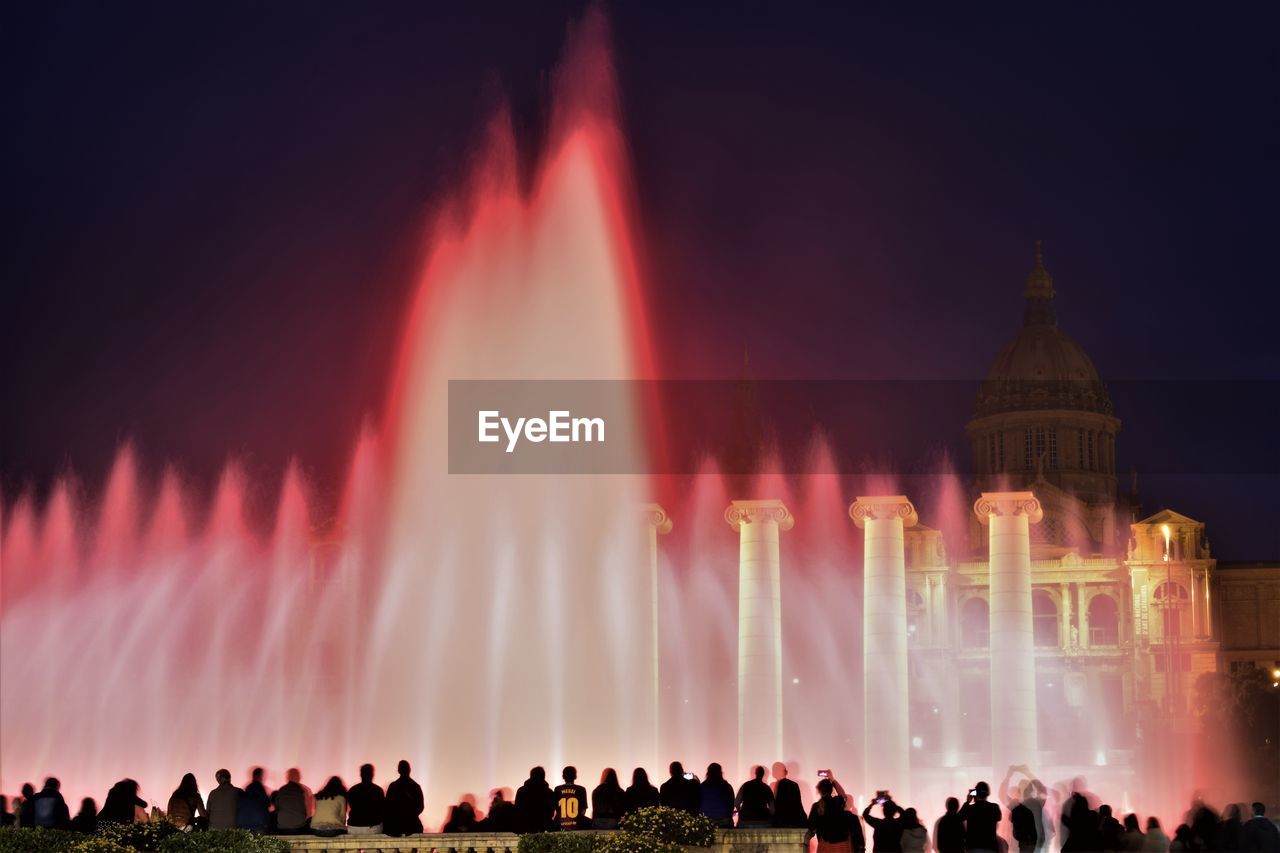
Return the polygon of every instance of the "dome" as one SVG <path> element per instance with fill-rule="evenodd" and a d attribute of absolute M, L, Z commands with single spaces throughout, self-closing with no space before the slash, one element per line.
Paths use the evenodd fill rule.
<path fill-rule="evenodd" d="M 1034 267 L 1028 276 L 1025 291 L 1024 326 L 1000 351 L 980 389 L 974 417 L 1006 412 L 1059 409 L 1112 413 L 1109 395 L 1091 360 L 1081 347 L 1057 327 L 1053 306 L 1054 289 L 1052 277 L 1044 266 L 1040 244 L 1037 240 Z"/>

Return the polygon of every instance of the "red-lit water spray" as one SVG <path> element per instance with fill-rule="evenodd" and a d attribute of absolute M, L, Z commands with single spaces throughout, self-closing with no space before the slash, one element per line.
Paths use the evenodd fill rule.
<path fill-rule="evenodd" d="M 531 765 L 574 763 L 587 773 L 681 758 L 692 768 L 717 760 L 732 769 L 736 753 L 737 550 L 723 513 L 731 498 L 779 498 L 797 514 L 796 529 L 783 534 L 782 610 L 785 755 L 759 755 L 758 761 L 788 760 L 804 785 L 820 767 L 857 779 L 862 739 L 860 547 L 845 511 L 852 494 L 827 440 L 814 440 L 806 478 L 783 478 L 767 460 L 745 495 L 734 494 L 713 463 L 662 496 L 647 477 L 450 476 L 446 451 L 447 382 L 452 379 L 645 379 L 654 372 L 604 20 L 591 12 L 570 35 L 543 157 L 523 192 L 509 122 L 496 119 L 467 190 L 446 206 L 432 229 L 398 357 L 384 428 L 361 431 L 336 519 L 319 519 L 297 466 L 287 470 L 269 535 L 256 535 L 245 520 L 246 478 L 234 463 L 221 474 L 208 512 L 196 523 L 195 497 L 171 469 L 144 479 L 132 447 L 121 448 L 98 501 L 86 504 L 73 477 L 60 479 L 42 509 L 25 496 L 6 507 L 0 556 L 0 791 L 52 774 L 63 777 L 68 794 L 97 796 L 126 774 L 141 780 L 144 796 L 162 806 L 181 775 L 267 766 L 272 786 L 294 765 L 312 785 L 372 760 L 385 783 L 398 759 L 409 758 L 428 793 L 427 824 L 439 825 L 450 802 L 522 780 Z M 980 747 L 963 742 L 961 696 L 934 693 L 946 663 L 913 651 L 914 681 L 940 720 L 919 720 L 919 753 L 939 754 L 943 771 L 921 770 L 922 816 L 969 783 Z M 639 508 L 658 497 L 677 523 L 661 549 L 659 697 L 641 676 L 653 665 L 646 529 Z M 928 547 L 963 537 L 971 512 L 954 475 L 929 485 L 941 534 Z M 628 413 L 647 438 L 635 461 L 663 452 L 649 399 L 633 399 Z M 869 493 L 898 493 L 902 484 L 880 481 Z"/>

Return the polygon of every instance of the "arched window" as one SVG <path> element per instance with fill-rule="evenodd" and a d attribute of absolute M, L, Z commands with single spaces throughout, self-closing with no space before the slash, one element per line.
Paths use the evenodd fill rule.
<path fill-rule="evenodd" d="M 967 599 L 961 606 L 960 615 L 961 645 L 965 647 L 972 648 L 983 648 L 989 646 L 989 608 L 986 600 L 978 597 Z"/>
<path fill-rule="evenodd" d="M 906 610 L 909 640 L 914 642 L 917 638 L 924 608 L 924 597 L 917 591 L 909 588 L 906 592 Z"/>
<path fill-rule="evenodd" d="M 1038 647 L 1055 647 L 1060 644 L 1059 633 L 1059 616 L 1057 606 L 1050 594 L 1042 590 L 1037 590 L 1032 593 L 1033 627 L 1034 644 Z"/>
<path fill-rule="evenodd" d="M 1089 632 L 1089 642 L 1091 646 L 1113 646 L 1119 644 L 1119 610 L 1115 599 L 1109 595 L 1100 594 L 1095 596 L 1089 601 L 1087 617 Z"/>
<path fill-rule="evenodd" d="M 1160 583 L 1156 588 L 1153 595 L 1153 603 L 1161 615 L 1162 635 L 1163 639 L 1179 639 L 1182 635 L 1182 615 L 1188 609 L 1188 590 L 1177 582 L 1166 581 Z"/>

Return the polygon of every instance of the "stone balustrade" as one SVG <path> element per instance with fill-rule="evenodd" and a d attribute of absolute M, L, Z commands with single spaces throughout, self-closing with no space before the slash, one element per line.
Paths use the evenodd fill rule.
<path fill-rule="evenodd" d="M 516 850 L 520 836 L 510 833 L 434 833 L 400 837 L 390 837 L 383 835 L 342 835 L 329 837 L 310 835 L 280 836 L 295 851 L 419 851 L 423 853 L 503 853 Z M 719 829 L 716 842 L 706 853 L 801 853 L 805 847 L 805 829 Z"/>

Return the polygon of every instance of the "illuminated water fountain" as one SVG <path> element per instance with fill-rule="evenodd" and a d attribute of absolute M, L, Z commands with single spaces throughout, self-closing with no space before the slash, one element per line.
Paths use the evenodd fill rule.
<path fill-rule="evenodd" d="M 1036 763 L 1038 749 L 1026 529 L 1031 512 L 1003 513 L 1007 494 L 978 505 L 991 525 L 990 685 L 976 691 L 961 687 L 941 650 L 957 632 L 955 567 L 970 520 L 954 475 L 919 484 L 918 495 L 885 483 L 865 493 L 839 474 L 829 442 L 814 440 L 806 477 L 782 478 L 767 457 L 754 481 L 735 494 L 711 461 L 673 490 L 642 476 L 451 475 L 446 452 L 449 379 L 635 379 L 654 373 L 628 214 L 626 172 L 601 19 L 590 15 L 576 34 L 560 71 L 546 149 L 528 192 L 521 192 L 511 128 L 496 121 L 468 192 L 438 218 L 407 321 L 388 412 L 356 444 L 338 517 L 320 520 L 297 465 L 286 471 L 268 535 L 256 534 L 245 518 L 247 478 L 230 463 L 207 501 L 170 470 L 144 477 L 132 447 L 124 446 L 99 497 L 86 502 L 72 476 L 59 481 L 41 508 L 27 495 L 6 505 L 0 558 L 0 791 L 59 774 L 69 794 L 99 796 L 122 775 L 139 778 L 145 795 L 161 805 L 182 773 L 267 765 L 272 785 L 293 765 L 313 784 L 372 760 L 385 783 L 397 759 L 408 757 L 427 791 L 429 825 L 462 795 L 520 783 L 531 765 L 575 763 L 587 778 L 605 766 L 659 768 L 672 757 L 695 769 L 720 760 L 739 779 L 751 764 L 787 760 L 802 781 L 830 766 L 853 788 L 909 790 L 927 816 L 950 794 L 1006 763 Z M 939 530 L 916 528 L 916 500 L 932 503 Z M 645 401 L 636 398 L 627 409 L 642 436 L 649 421 Z M 904 579 L 914 569 L 926 578 L 916 604 Z M 628 448 L 640 469 L 656 441 Z M 965 720 L 970 712 L 988 729 L 974 737 Z"/>

